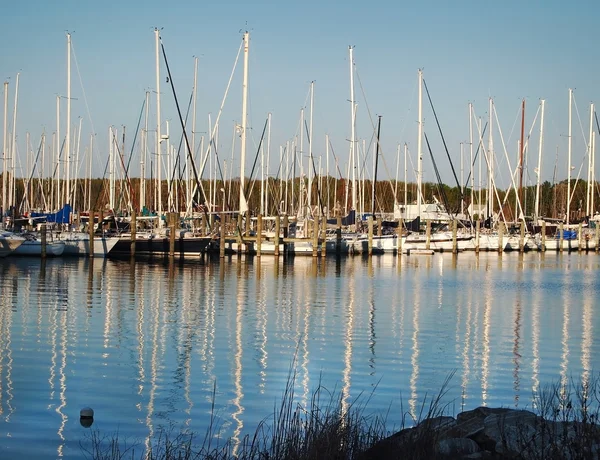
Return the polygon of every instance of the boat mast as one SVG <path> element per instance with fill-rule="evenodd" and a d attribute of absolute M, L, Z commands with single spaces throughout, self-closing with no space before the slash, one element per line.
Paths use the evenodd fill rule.
<path fill-rule="evenodd" d="M 349 46 L 350 83 L 350 93 L 351 115 L 351 128 L 350 151 L 350 163 L 352 171 L 352 209 L 357 210 L 357 198 L 356 179 L 355 140 L 355 132 L 356 114 L 354 94 L 354 85 L 353 72 L 354 68 L 353 55 L 353 46 Z M 355 224 L 355 219 L 352 223 Z"/>
<path fill-rule="evenodd" d="M 194 75 L 193 98 L 192 123 L 192 142 L 191 147 L 192 151 L 187 155 L 194 159 L 195 157 L 195 141 L 196 127 L 197 105 L 197 85 L 198 63 L 198 57 L 194 57 Z M 188 158 L 186 155 L 186 185 L 187 183 L 186 192 L 186 209 L 189 215 L 191 210 L 192 196 L 191 196 L 193 184 L 192 185 L 190 172 L 191 164 L 188 163 Z M 222 186 L 225 187 L 225 182 Z"/>
<path fill-rule="evenodd" d="M 115 138 L 115 134 L 111 125 L 109 128 L 109 209 L 114 212 L 115 206 L 115 154 L 114 150 Z"/>
<path fill-rule="evenodd" d="M 519 204 L 523 202 L 522 192 L 523 178 L 524 151 L 524 132 L 525 110 L 525 100 L 523 97 L 522 104 L 521 131 L 520 141 L 519 148 L 519 181 L 518 200 Z M 514 209 L 517 211 L 518 207 Z"/>
<path fill-rule="evenodd" d="M 591 195 L 593 194 L 592 177 L 592 146 L 593 124 L 594 105 L 592 102 L 590 105 L 590 123 L 589 127 L 588 150 L 588 172 L 587 183 L 586 206 L 586 216 L 590 217 L 590 213 Z"/>
<path fill-rule="evenodd" d="M 489 97 L 489 121 L 488 144 L 488 183 L 486 195 L 486 200 L 487 218 L 491 217 L 493 213 L 493 199 L 492 195 L 493 179 L 493 164 L 494 160 L 493 143 L 493 99 Z"/>
<path fill-rule="evenodd" d="M 595 173 L 595 143 L 596 135 L 594 130 L 592 133 L 592 166 L 591 181 L 592 185 L 591 196 L 591 208 L 590 206 L 591 213 L 591 217 L 595 216 L 594 209 L 594 195 Z"/>
<path fill-rule="evenodd" d="M 312 211 L 312 192 L 313 170 L 313 153 L 312 149 L 313 139 L 313 122 L 314 100 L 314 79 L 310 86 L 310 104 L 309 127 L 309 156 L 308 179 L 308 190 L 307 205 L 309 210 Z"/>
<path fill-rule="evenodd" d="M 71 114 L 71 37 L 70 33 L 67 33 L 67 114 L 66 129 L 65 152 L 66 163 L 65 164 L 66 177 L 65 196 L 65 204 L 70 203 L 70 136 Z"/>
<path fill-rule="evenodd" d="M 471 183 L 470 200 L 471 206 L 470 219 L 472 220 L 474 212 L 474 178 L 473 149 L 473 122 L 472 111 L 473 113 L 472 103 L 469 103 L 469 132 L 470 154 L 470 169 Z"/>
<path fill-rule="evenodd" d="M 541 164 L 543 145 L 543 138 L 544 118 L 545 100 L 543 99 L 540 101 L 541 105 L 540 134 L 540 137 L 538 153 L 537 179 L 536 186 L 536 195 L 534 217 L 534 223 L 536 223 L 540 216 L 539 211 L 540 188 L 541 176 Z"/>
<path fill-rule="evenodd" d="M 144 134 L 143 138 L 141 159 L 140 170 L 140 201 L 139 205 L 140 211 L 141 213 L 146 204 L 146 167 L 148 144 L 148 132 L 149 110 L 149 98 L 150 92 L 146 90 L 145 111 Z"/>
<path fill-rule="evenodd" d="M 3 158 L 2 183 L 2 206 L 0 218 L 0 228 L 4 228 L 4 220 L 3 216 L 7 209 L 7 140 L 7 127 L 8 105 L 8 81 L 4 81 L 4 108 L 3 131 L 3 147 L 2 154 Z"/>
<path fill-rule="evenodd" d="M 464 143 L 460 141 L 460 180 L 461 202 L 461 216 L 465 217 L 464 216 Z"/>
<path fill-rule="evenodd" d="M 381 120 L 382 116 L 380 114 L 378 117 L 378 126 L 376 142 L 377 142 L 376 149 L 375 157 L 374 176 L 373 182 L 372 199 L 372 211 L 373 217 L 375 216 L 376 196 L 376 186 L 378 167 L 378 161 L 380 145 L 380 140 Z"/>
<path fill-rule="evenodd" d="M 568 122 L 569 123 L 568 130 L 568 167 L 567 190 L 566 217 L 566 225 L 569 225 L 570 216 L 571 182 L 571 164 L 572 142 L 572 90 L 573 89 L 569 88 L 569 99 Z"/>
<path fill-rule="evenodd" d="M 161 171 L 162 167 L 161 142 L 162 144 L 161 131 L 161 117 L 160 92 L 159 43 L 160 38 L 159 35 L 159 29 L 156 27 L 154 31 L 155 35 L 155 64 L 156 86 L 156 120 L 157 124 L 156 141 L 157 145 L 156 158 L 157 197 L 158 207 L 157 211 L 159 217 L 157 226 L 162 227 L 162 213 L 163 209 L 162 204 L 162 176 Z"/>
<path fill-rule="evenodd" d="M 56 102 L 56 121 L 57 125 L 56 130 L 56 186 L 56 199 L 55 206 L 57 207 L 52 207 L 52 209 L 58 210 L 60 203 L 60 157 L 61 145 L 60 136 L 60 97 L 61 96 L 57 95 Z"/>
<path fill-rule="evenodd" d="M 417 151 L 418 158 L 417 173 L 417 213 L 420 218 L 421 215 L 422 191 L 422 145 L 423 131 L 422 108 L 422 84 L 423 80 L 422 69 L 418 69 L 418 128 Z"/>
<path fill-rule="evenodd" d="M 16 206 L 16 185 L 15 181 L 16 157 L 16 131 L 17 115 L 18 97 L 19 79 L 20 73 L 17 73 L 16 77 L 14 105 L 13 120 L 12 144 L 11 153 L 11 162 L 12 164 L 11 169 L 12 171 L 11 176 L 10 189 L 10 193 L 9 193 L 12 204 Z"/>
<path fill-rule="evenodd" d="M 246 140 L 247 108 L 248 84 L 249 33 L 246 31 L 243 36 L 244 48 L 244 61 L 243 74 L 242 97 L 242 110 L 241 143 L 240 176 L 240 192 L 239 203 L 240 213 L 247 211 L 247 203 L 244 195 L 245 175 Z"/>
<path fill-rule="evenodd" d="M 407 170 L 408 172 L 407 163 L 407 156 L 408 152 L 407 143 L 404 143 L 404 194 L 405 218 L 408 218 L 408 203 L 407 198 L 408 200 L 407 177 Z"/>

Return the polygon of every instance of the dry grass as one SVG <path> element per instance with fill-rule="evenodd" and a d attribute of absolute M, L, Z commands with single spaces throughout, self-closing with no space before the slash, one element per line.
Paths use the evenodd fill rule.
<path fill-rule="evenodd" d="M 194 459 L 227 460 L 231 459 L 248 460 L 372 459 L 393 457 L 419 460 L 435 458 L 440 431 L 439 427 L 455 408 L 444 401 L 452 375 L 448 376 L 437 395 L 424 397 L 417 415 L 403 412 L 401 425 L 393 436 L 386 428 L 386 415 L 368 414 L 367 408 L 371 395 L 361 395 L 348 405 L 339 391 L 329 391 L 320 385 L 314 392 L 306 407 L 297 403 L 294 391 L 296 380 L 295 372 L 291 370 L 280 402 L 274 409 L 273 414 L 262 421 L 252 435 L 247 435 L 237 443 L 230 439 L 223 441 L 216 435 L 219 429 L 213 401 L 209 426 L 203 438 L 191 434 L 162 431 L 148 450 L 140 443 L 132 443 L 120 438 L 118 434 L 103 436 L 93 430 L 90 435 L 90 448 L 82 449 L 86 457 L 96 460 L 189 460 Z M 566 385 L 550 385 L 538 391 L 534 397 L 534 409 L 540 417 L 536 429 L 541 436 L 520 439 L 518 458 L 571 459 L 598 458 L 600 443 L 600 431 L 598 424 L 600 413 L 600 378 L 596 376 L 580 383 L 570 382 Z M 419 430 L 410 429 L 418 424 Z"/>

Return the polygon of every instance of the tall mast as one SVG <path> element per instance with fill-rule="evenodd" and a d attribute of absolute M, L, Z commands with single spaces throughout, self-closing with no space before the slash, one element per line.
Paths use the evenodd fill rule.
<path fill-rule="evenodd" d="M 240 212 L 245 212 L 247 209 L 246 199 L 244 195 L 245 181 L 245 169 L 246 147 L 247 110 L 248 82 L 249 49 L 249 32 L 246 31 L 243 36 L 244 48 L 244 61 L 243 74 L 242 97 L 242 115 L 241 138 L 240 178 L 240 193 L 239 202 Z"/>
<path fill-rule="evenodd" d="M 536 223 L 540 216 L 539 211 L 540 188 L 541 176 L 541 164 L 543 145 L 543 139 L 544 117 L 545 101 L 543 98 L 541 101 L 541 108 L 540 131 L 540 137 L 538 153 L 537 179 L 536 186 L 536 195 L 534 217 L 534 223 Z"/>
<path fill-rule="evenodd" d="M 349 46 L 350 83 L 350 93 L 351 115 L 351 128 L 350 151 L 350 166 L 352 170 L 352 209 L 357 210 L 357 197 L 356 176 L 355 141 L 355 134 L 356 112 L 354 94 L 354 85 L 353 72 L 354 68 L 353 55 L 353 46 Z"/>
<path fill-rule="evenodd" d="M 11 155 L 12 170 L 11 174 L 10 191 L 9 196 L 10 194 L 11 203 L 16 206 L 16 202 L 15 198 L 16 194 L 15 179 L 16 155 L 16 132 L 18 97 L 19 82 L 19 78 L 20 74 L 18 72 L 16 76 L 15 93 L 14 105 L 13 120 L 13 125 Z"/>
<path fill-rule="evenodd" d="M 157 181 L 159 227 L 162 227 L 162 179 L 161 171 L 162 165 L 161 145 L 162 141 L 161 136 L 161 117 L 160 94 L 159 45 L 159 40 L 160 40 L 158 28 L 155 28 L 155 49 L 156 81 L 156 115 L 157 127 L 156 140 L 157 144 L 156 159 Z"/>
<path fill-rule="evenodd" d="M 66 178 L 66 184 L 65 189 L 66 195 L 66 199 L 65 203 L 70 203 L 70 142 L 71 108 L 71 37 L 70 33 L 67 33 L 67 112 L 66 131 L 65 152 L 66 164 L 65 162 Z"/>
<path fill-rule="evenodd" d="M 140 196 L 139 207 L 141 213 L 146 204 L 146 167 L 148 144 L 148 132 L 149 110 L 149 91 L 146 91 L 145 106 L 144 137 L 143 135 L 142 151 L 140 165 Z"/>
<path fill-rule="evenodd" d="M 8 105 L 8 81 L 4 81 L 4 107 L 3 130 L 3 146 L 2 155 L 3 159 L 2 182 L 2 213 L 6 213 L 7 203 L 7 127 Z M 4 222 L 3 218 L 4 217 L 0 216 L 0 227 L 3 228 Z"/>
<path fill-rule="evenodd" d="M 471 208 L 470 219 L 472 219 L 474 212 L 474 179 L 473 150 L 473 122 L 472 111 L 473 113 L 472 103 L 469 103 L 469 132 L 470 154 L 470 167 L 471 185 L 470 198 Z"/>
<path fill-rule="evenodd" d="M 113 131 L 113 127 L 111 125 L 109 128 L 109 209 L 114 212 L 115 206 L 115 155 L 114 148 L 116 134 Z"/>
<path fill-rule="evenodd" d="M 592 185 L 591 196 L 591 205 L 590 209 L 592 218 L 595 214 L 594 209 L 594 196 L 595 174 L 595 141 L 596 135 L 594 130 L 592 133 L 592 146 L 591 150 L 592 162 L 592 168 L 591 181 Z"/>
<path fill-rule="evenodd" d="M 60 132 L 60 97 L 61 96 L 57 95 L 56 102 L 56 121 L 57 125 L 56 132 L 56 203 L 55 201 L 56 211 L 60 206 L 60 153 L 61 149 Z"/>
<path fill-rule="evenodd" d="M 493 174 L 493 164 L 494 160 L 493 145 L 493 99 L 489 97 L 489 120 L 488 143 L 488 183 L 487 188 L 486 199 L 487 217 L 489 218 L 493 213 L 493 200 L 492 196 Z"/>
<path fill-rule="evenodd" d="M 567 192 L 566 215 L 566 225 L 569 225 L 570 216 L 571 182 L 571 164 L 572 142 L 572 90 L 573 89 L 569 88 L 569 99 L 568 122 L 569 123 L 568 130 L 568 167 Z"/>
<path fill-rule="evenodd" d="M 378 169 L 378 160 L 380 145 L 380 140 L 381 120 L 382 116 L 380 114 L 378 117 L 378 126 L 376 142 L 377 142 L 376 149 L 375 158 L 374 177 L 373 181 L 372 200 L 372 213 L 375 217 L 376 201 L 376 185 Z"/>
<path fill-rule="evenodd" d="M 592 177 L 592 146 L 593 124 L 594 105 L 592 102 L 590 105 L 590 123 L 589 127 L 588 150 L 588 174 L 587 183 L 586 206 L 586 216 L 590 216 L 590 212 L 591 196 L 593 194 Z"/>
<path fill-rule="evenodd" d="M 422 86 L 423 78 L 422 71 L 420 68 L 418 71 L 418 128 L 417 151 L 418 158 L 417 175 L 417 213 L 420 218 L 421 215 L 422 191 L 422 146 L 423 130 L 422 107 Z"/>
<path fill-rule="evenodd" d="M 407 197 L 408 199 L 407 186 L 407 170 L 408 172 L 407 163 L 407 154 L 408 152 L 407 143 L 404 143 L 404 192 L 405 218 L 409 217 L 408 216 L 407 212 L 408 208 L 408 204 Z"/>
<path fill-rule="evenodd" d="M 523 202 L 522 191 L 523 180 L 524 150 L 524 131 L 525 109 L 525 100 L 523 97 L 522 104 L 521 131 L 521 134 L 519 148 L 519 182 L 518 199 L 521 204 Z M 514 209 L 517 210 L 517 208 Z"/>
<path fill-rule="evenodd" d="M 194 57 L 194 75 L 193 98 L 192 123 L 192 136 L 191 151 L 188 155 L 192 162 L 194 161 L 195 151 L 196 118 L 197 112 L 197 85 L 198 63 L 198 57 Z M 192 197 L 191 195 L 193 186 L 191 180 L 190 172 L 191 164 L 188 164 L 188 158 L 186 158 L 186 185 L 187 183 L 186 192 L 186 210 L 191 210 Z M 224 183 L 222 187 L 226 187 Z"/>
<path fill-rule="evenodd" d="M 309 156 L 308 179 L 308 193 L 307 204 L 309 209 L 311 209 L 312 202 L 311 198 L 312 194 L 312 189 L 313 157 L 312 147 L 313 143 L 313 121 L 314 99 L 314 81 L 311 81 L 310 90 L 310 104 L 309 127 Z M 301 128 L 304 129 L 304 127 Z"/>
<path fill-rule="evenodd" d="M 461 202 L 461 214 L 464 218 L 464 143 L 460 141 L 460 180 Z"/>

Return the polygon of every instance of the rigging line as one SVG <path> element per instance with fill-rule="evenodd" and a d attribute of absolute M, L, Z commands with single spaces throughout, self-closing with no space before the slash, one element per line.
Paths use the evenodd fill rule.
<path fill-rule="evenodd" d="M 452 217 L 454 217 L 453 213 L 450 209 L 448 200 L 442 183 L 440 174 L 432 152 L 428 138 L 425 132 L 424 135 L 428 149 L 434 168 L 435 173 L 437 178 L 437 183 L 436 187 L 446 209 L 448 213 L 450 213 Z"/>
<path fill-rule="evenodd" d="M 181 149 L 183 142 L 183 133 L 180 137 L 180 139 L 177 151 L 177 156 L 171 172 L 171 180 L 169 185 L 168 194 L 169 197 L 172 197 L 174 184 L 177 180 L 178 181 L 183 184 L 183 176 L 186 167 L 184 163 L 183 170 L 181 170 L 181 163 L 180 159 L 181 155 Z M 184 121 L 186 127 L 187 125 L 188 119 L 192 101 L 193 99 L 193 92 L 192 92 L 189 99 L 186 114 L 185 120 Z M 179 174 L 175 173 L 179 167 Z M 174 207 L 169 211 L 175 211 Z M 166 155 L 169 155 L 168 151 Z"/>
<path fill-rule="evenodd" d="M 125 188 L 125 191 L 129 191 L 130 206 L 131 206 L 132 190 L 131 180 L 130 180 L 127 169 L 124 163 L 123 156 L 119 147 L 118 141 L 116 137 L 115 133 L 111 127 L 111 132 L 119 158 L 122 167 L 124 172 L 126 182 L 128 186 L 129 190 Z M 123 198 L 123 193 L 121 193 L 119 197 L 119 203 Z"/>
<path fill-rule="evenodd" d="M 317 189 L 317 194 L 319 201 L 319 206 L 321 210 L 321 214 L 324 215 L 324 208 L 321 196 L 321 192 L 319 188 L 318 182 L 319 181 L 315 180 Z M 310 148 L 312 140 L 308 129 L 308 125 L 307 124 L 305 119 L 305 128 L 309 144 L 309 148 Z M 314 161 L 314 156 L 312 156 L 311 159 L 312 166 L 314 177 L 317 178 L 318 176 L 316 169 L 316 167 Z"/>
<path fill-rule="evenodd" d="M 44 142 L 44 135 L 42 135 L 35 159 L 32 167 L 31 172 L 26 182 L 24 182 L 24 188 L 25 190 L 19 208 L 20 212 L 22 212 L 24 203 L 28 196 L 29 187 L 30 183 L 33 179 L 39 158 L 42 147 L 42 142 Z M 30 198 L 33 199 L 33 197 Z"/>
<path fill-rule="evenodd" d="M 199 179 L 189 142 L 179 103 L 176 93 L 172 76 L 168 62 L 164 45 L 161 37 L 160 39 L 161 47 L 170 84 L 175 102 L 178 115 L 185 140 L 189 159 L 192 167 L 197 188 L 201 189 L 203 203 L 206 202 L 206 195 L 202 184 Z M 208 225 L 209 231 L 212 231 L 212 227 L 208 218 L 207 210 L 206 206 L 203 206 L 204 212 Z"/>
<path fill-rule="evenodd" d="M 96 132 L 90 110 L 85 88 L 84 88 L 78 63 L 75 51 L 75 47 L 71 38 L 71 50 L 75 63 L 75 65 L 79 79 L 83 96 L 83 98 L 87 113 L 93 133 L 95 134 Z M 93 152 L 91 150 L 89 154 L 93 156 Z M 97 145 L 94 146 L 98 149 Z"/>
<path fill-rule="evenodd" d="M 428 87 L 424 79 L 423 78 L 423 82 L 434 117 L 443 143 L 445 151 L 447 155 L 455 181 L 459 191 L 460 200 L 463 201 L 464 197 L 460 191 L 460 184 L 452 161 L 449 152 L 442 130 L 439 121 L 437 114 L 433 105 L 431 97 L 429 92 Z"/>
<path fill-rule="evenodd" d="M 482 146 L 482 142 L 478 142 L 478 146 L 474 156 L 473 158 L 473 162 L 471 165 L 471 169 L 466 180 L 465 185 L 468 189 L 469 180 L 470 182 L 471 175 L 474 170 L 477 158 L 478 158 L 479 152 Z M 487 121 L 482 131 L 480 136 L 482 139 L 484 135 L 488 125 Z"/>
<path fill-rule="evenodd" d="M 248 192 L 252 193 L 256 180 L 252 181 L 252 180 L 260 152 L 266 131 L 268 123 L 268 117 L 265 122 L 265 123 L 257 150 L 251 171 L 249 180 L 245 187 L 244 194 L 244 198 L 249 197 Z M 250 186 L 251 180 L 252 182 L 252 187 L 248 190 Z"/>
<path fill-rule="evenodd" d="M 335 161 L 335 165 L 338 172 L 339 178 L 340 179 L 342 179 L 342 175 L 341 171 L 339 167 L 339 162 L 334 150 L 333 146 L 330 138 L 329 143 L 330 149 Z"/>
<path fill-rule="evenodd" d="M 132 145 L 129 158 L 127 164 L 125 168 L 125 175 L 128 179 L 129 168 L 132 160 L 138 132 L 139 132 L 141 121 L 143 114 L 145 106 L 146 101 L 144 97 L 144 100 L 140 112 L 136 128 Z M 129 183 L 130 189 L 130 195 L 133 201 L 135 201 L 135 194 L 131 183 Z M 123 197 L 124 190 L 120 190 L 119 203 Z M 130 207 L 134 208 L 133 202 Z M 141 177 L 140 180 L 144 180 Z"/>

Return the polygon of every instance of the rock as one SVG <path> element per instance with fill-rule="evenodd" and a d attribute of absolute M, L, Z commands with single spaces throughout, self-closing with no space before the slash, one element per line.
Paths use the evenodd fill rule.
<path fill-rule="evenodd" d="M 468 455 L 480 452 L 482 450 L 475 441 L 465 438 L 448 438 L 440 441 L 437 446 L 439 455 L 448 456 L 451 458 L 457 458 L 457 456 L 461 456 Z"/>

